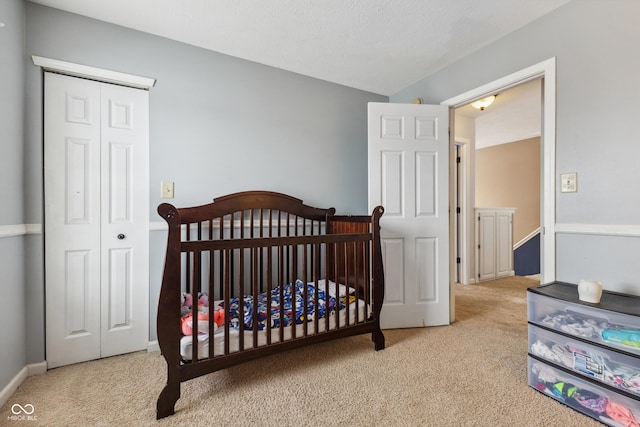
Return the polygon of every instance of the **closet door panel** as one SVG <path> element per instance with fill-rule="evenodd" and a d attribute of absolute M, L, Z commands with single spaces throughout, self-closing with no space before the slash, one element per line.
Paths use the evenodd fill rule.
<path fill-rule="evenodd" d="M 45 215 L 46 329 L 47 361 L 50 368 L 100 357 L 100 310 L 96 308 L 100 303 L 100 178 L 100 84 L 92 81 L 72 78 L 56 74 L 45 73 L 45 131 L 44 164 Z"/>
<path fill-rule="evenodd" d="M 134 89 L 103 83 L 101 87 L 102 117 L 101 135 L 102 145 L 101 161 L 102 203 L 101 246 L 102 270 L 102 320 L 101 353 L 102 357 L 145 349 L 148 344 L 148 309 L 149 273 L 148 246 L 149 218 L 148 208 L 149 197 L 148 91 Z"/>

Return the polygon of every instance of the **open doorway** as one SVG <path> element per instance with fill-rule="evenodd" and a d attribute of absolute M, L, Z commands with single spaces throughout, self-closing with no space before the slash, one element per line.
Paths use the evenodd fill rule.
<path fill-rule="evenodd" d="M 458 252 L 457 260 L 461 266 L 461 248 L 474 249 L 466 257 L 470 263 L 475 264 L 475 274 L 466 282 L 484 281 L 512 275 L 528 276 L 540 274 L 541 138 L 542 123 L 541 114 L 541 79 L 535 79 L 499 92 L 492 104 L 481 109 L 469 104 L 455 108 L 455 139 L 458 171 L 454 176 L 464 175 L 465 169 L 471 169 L 468 182 L 474 190 L 471 197 L 460 197 L 466 189 L 460 185 L 453 189 L 460 195 L 455 199 L 461 203 L 456 207 L 458 231 L 464 224 L 461 212 L 471 213 L 471 208 L 475 209 L 472 222 L 475 227 L 475 233 L 456 233 L 469 241 L 457 238 Z M 508 230 L 490 226 L 496 235 L 490 235 L 484 225 L 488 225 L 494 214 L 508 223 Z M 479 247 L 479 237 L 491 244 Z M 462 204 L 469 200 L 474 204 L 468 207 Z M 480 215 L 483 219 L 482 224 L 476 220 Z M 466 183 L 463 178 L 458 183 Z"/>
<path fill-rule="evenodd" d="M 540 79 L 541 83 L 542 109 L 541 120 L 541 166 L 540 247 L 541 283 L 553 282 L 556 273 L 555 262 L 555 151 L 556 107 L 556 58 L 549 59 L 466 92 L 442 102 L 442 105 L 448 105 L 452 110 L 493 94 L 503 92 L 511 88 L 533 80 Z M 466 251 L 471 254 L 470 235 L 474 229 L 473 216 L 467 213 L 474 208 L 474 201 L 471 195 L 474 194 L 473 181 L 468 179 L 461 185 L 466 186 L 467 196 L 464 200 L 467 220 L 461 230 L 460 241 L 466 242 Z M 476 275 L 475 266 L 468 262 L 466 269 L 460 268 L 460 283 L 472 283 L 471 279 Z M 453 280 L 450 287 L 450 316 L 452 322 L 455 318 L 455 300 Z M 456 265 L 457 250 L 453 240 L 450 257 L 451 266 Z M 452 132 L 450 151 L 453 159 L 456 143 L 455 132 Z M 456 224 L 456 209 L 450 209 L 450 225 Z M 467 176 L 473 176 L 473 166 L 468 161 Z M 452 113 L 450 126 L 455 130 L 458 126 Z M 452 229 L 450 236 L 456 236 L 456 232 Z M 455 168 L 451 168 L 451 174 L 455 174 Z M 455 191 L 452 186 L 451 193 Z"/>

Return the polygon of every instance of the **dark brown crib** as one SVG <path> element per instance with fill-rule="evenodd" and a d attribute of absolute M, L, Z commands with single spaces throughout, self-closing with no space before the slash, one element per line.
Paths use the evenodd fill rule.
<path fill-rule="evenodd" d="M 384 349 L 385 343 L 379 320 L 385 290 L 379 229 L 383 208 L 377 206 L 370 216 L 335 216 L 335 208 L 321 209 L 307 206 L 301 200 L 275 192 L 249 191 L 216 198 L 212 204 L 180 209 L 164 202 L 157 209 L 168 225 L 167 249 L 157 316 L 157 330 L 159 345 L 168 367 L 168 380 L 157 401 L 157 419 L 174 414 L 182 382 L 264 356 L 306 345 L 371 332 L 375 350 Z M 286 309 L 284 302 L 294 289 L 297 293 L 293 308 Z M 192 331 L 189 335 L 184 334 L 181 324 L 190 314 Z M 186 314 L 183 305 L 184 294 L 190 294 L 194 303 Z M 197 306 L 198 298 L 205 291 L 209 299 L 208 306 Z M 232 323 L 234 302 L 238 307 L 238 315 Z M 216 312 L 223 325 L 216 324 Z"/>

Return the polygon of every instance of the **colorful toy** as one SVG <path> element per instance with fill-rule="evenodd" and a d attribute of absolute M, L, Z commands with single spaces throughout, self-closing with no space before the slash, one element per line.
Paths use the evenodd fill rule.
<path fill-rule="evenodd" d="M 207 313 L 198 313 L 197 317 L 198 323 L 198 334 L 208 333 L 209 327 L 209 317 Z M 189 314 L 182 317 L 181 322 L 181 329 L 183 334 L 187 336 L 192 335 L 193 329 L 192 330 L 193 325 L 192 316 L 193 315 Z"/>
<path fill-rule="evenodd" d="M 190 313 L 192 309 L 193 305 L 193 295 L 190 293 L 183 293 L 182 296 L 181 315 L 184 316 Z M 200 292 L 198 295 L 198 312 L 206 312 L 208 311 L 207 307 L 209 306 L 209 299 L 207 293 Z"/>
<path fill-rule="evenodd" d="M 640 330 L 626 330 L 604 329 L 601 333 L 603 340 L 611 342 L 619 343 L 624 345 L 633 347 L 640 348 Z"/>
<path fill-rule="evenodd" d="M 552 384 L 550 388 L 551 392 L 555 395 L 563 400 L 572 397 L 575 392 L 577 391 L 577 387 L 572 384 L 561 381 Z"/>
<path fill-rule="evenodd" d="M 198 324 L 198 334 L 204 334 L 209 333 L 209 313 L 198 312 L 197 318 Z M 183 334 L 187 336 L 192 335 L 193 329 L 193 318 L 191 313 L 184 315 L 181 319 L 181 329 Z M 220 327 L 224 325 L 224 310 L 218 308 L 214 313 L 214 332 Z"/>
<path fill-rule="evenodd" d="M 199 311 L 202 311 L 204 308 L 209 306 L 209 302 L 208 295 L 207 293 L 199 293 L 198 302 L 198 307 Z"/>
<path fill-rule="evenodd" d="M 192 295 L 189 293 L 183 293 L 182 295 L 181 316 L 184 316 L 188 314 L 191 310 L 193 303 Z"/>

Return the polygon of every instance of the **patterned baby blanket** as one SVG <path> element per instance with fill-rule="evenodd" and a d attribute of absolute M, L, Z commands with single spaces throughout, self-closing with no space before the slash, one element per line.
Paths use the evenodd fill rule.
<path fill-rule="evenodd" d="M 271 292 L 270 301 L 266 292 L 260 293 L 257 300 L 257 315 L 256 324 L 259 331 L 267 327 L 267 321 L 270 320 L 272 329 L 281 325 L 280 312 L 280 305 L 284 305 L 284 315 L 281 323 L 286 327 L 294 322 L 299 325 L 305 322 L 311 322 L 315 317 L 321 318 L 335 310 L 336 298 L 327 294 L 323 289 L 318 289 L 318 306 L 316 307 L 315 293 L 316 289 L 313 283 L 306 283 L 307 295 L 307 309 L 305 317 L 304 304 L 304 294 L 305 284 L 298 279 L 294 285 L 289 284 L 283 285 L 283 300 L 280 302 L 280 286 L 274 288 Z M 245 330 L 251 330 L 254 326 L 253 311 L 254 299 L 252 295 L 244 295 L 241 309 L 239 298 L 234 298 L 229 301 L 229 317 L 230 325 L 236 329 L 240 328 L 240 317 L 242 317 Z M 344 309 L 344 303 L 339 297 L 339 310 Z M 270 305 L 270 319 L 266 318 Z M 224 302 L 219 302 L 220 307 L 224 308 Z M 244 310 L 240 315 L 239 310 Z"/>

